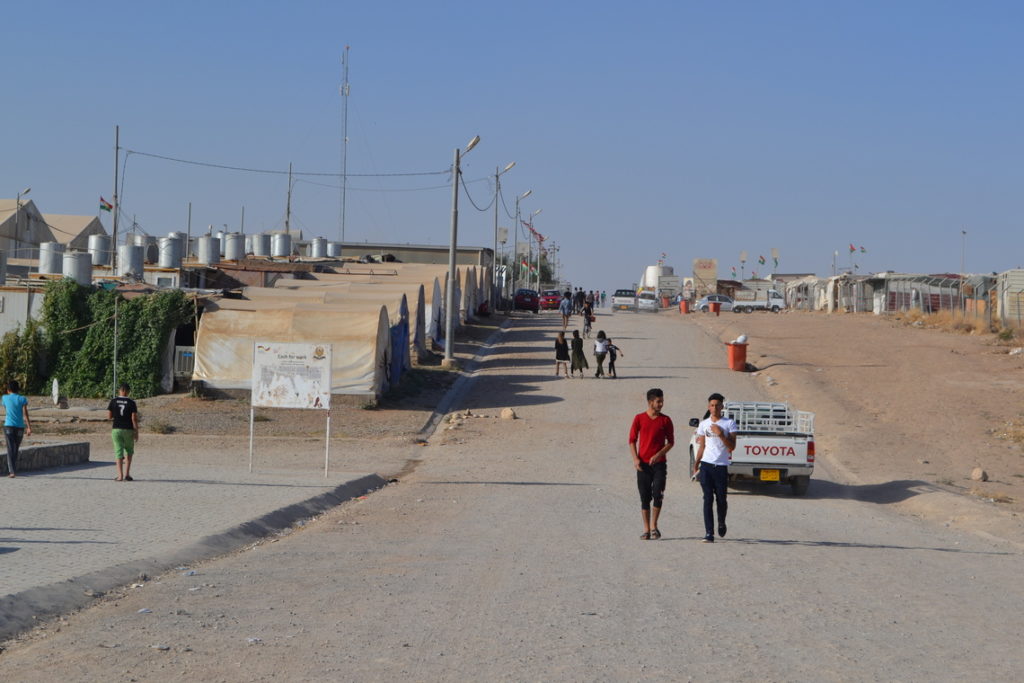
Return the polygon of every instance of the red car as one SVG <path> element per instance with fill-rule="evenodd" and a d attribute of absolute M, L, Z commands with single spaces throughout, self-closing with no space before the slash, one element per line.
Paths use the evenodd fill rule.
<path fill-rule="evenodd" d="M 523 288 L 516 291 L 514 298 L 514 304 L 513 308 L 516 310 L 530 310 L 537 314 L 540 306 L 540 300 L 537 292 L 533 290 Z"/>
<path fill-rule="evenodd" d="M 563 295 L 558 290 L 545 290 L 540 297 L 540 308 L 543 310 L 558 310 Z"/>

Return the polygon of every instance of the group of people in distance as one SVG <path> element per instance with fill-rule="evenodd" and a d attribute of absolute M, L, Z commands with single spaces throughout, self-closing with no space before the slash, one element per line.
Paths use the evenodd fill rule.
<path fill-rule="evenodd" d="M 592 292 L 584 298 L 583 305 L 579 312 L 584 317 L 583 335 L 577 330 L 573 329 L 571 344 L 566 339 L 566 331 L 571 317 L 576 312 L 572 293 L 565 291 L 559 306 L 559 311 L 562 317 L 563 330 L 557 333 L 555 344 L 555 376 L 563 374 L 566 378 L 574 376 L 578 370 L 581 378 L 585 376 L 585 371 L 590 368 L 584 350 L 583 339 L 589 337 L 592 324 L 595 320 L 592 305 Z M 594 354 L 597 365 L 595 373 L 596 378 L 604 377 L 617 378 L 615 363 L 619 355 L 625 355 L 601 329 L 594 340 Z M 608 359 L 608 374 L 604 370 L 604 361 Z M 577 290 L 576 295 L 582 294 L 582 290 Z"/>
<path fill-rule="evenodd" d="M 660 388 L 652 388 L 646 394 L 647 410 L 635 416 L 630 429 L 628 440 L 641 501 L 641 510 L 644 529 L 641 540 L 660 539 L 662 535 L 658 523 L 663 501 L 667 475 L 667 455 L 674 445 L 674 427 L 671 419 L 663 413 L 664 393 Z M 694 468 L 690 478 L 699 480 L 703 494 L 704 543 L 715 542 L 715 508 L 717 508 L 717 530 L 719 538 L 726 535 L 727 498 L 726 493 L 729 457 L 736 445 L 736 423 L 723 414 L 725 399 L 720 393 L 712 393 L 708 399 L 708 411 L 697 427 L 697 449 Z"/>
<path fill-rule="evenodd" d="M 606 295 L 605 291 L 588 290 L 578 287 L 571 292 L 565 292 L 565 296 L 570 299 L 572 306 L 572 313 L 581 314 L 585 304 L 589 304 L 592 310 L 595 307 L 604 307 L 606 300 Z"/>

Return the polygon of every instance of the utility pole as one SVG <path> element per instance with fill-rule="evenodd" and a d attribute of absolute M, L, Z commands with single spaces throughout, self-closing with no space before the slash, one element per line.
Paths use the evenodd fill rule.
<path fill-rule="evenodd" d="M 460 178 L 460 164 L 462 151 L 459 147 L 454 150 L 454 160 L 452 172 L 452 208 L 449 253 L 448 281 L 446 295 L 445 349 L 444 362 L 448 367 L 454 363 L 453 355 L 455 319 L 458 314 L 457 308 L 458 304 L 455 300 L 456 278 L 456 266 L 458 219 L 458 189 Z M 467 145 L 465 152 L 471 151 L 480 141 L 480 136 L 475 136 Z"/>
<path fill-rule="evenodd" d="M 507 164 L 503 171 L 496 167 L 495 176 L 494 224 L 494 237 L 492 256 L 492 277 L 491 304 L 492 310 L 496 310 L 497 306 L 497 255 L 498 233 L 498 208 L 500 189 L 500 176 L 515 166 L 514 161 Z"/>
<path fill-rule="evenodd" d="M 343 74 L 343 82 L 340 89 L 343 100 L 342 133 L 342 148 L 341 171 L 342 176 L 340 210 L 340 240 L 342 244 L 345 240 L 346 218 L 347 172 L 347 148 L 349 139 L 347 134 L 348 116 L 348 100 L 350 91 L 348 54 L 350 46 L 346 45 L 342 58 Z"/>
<path fill-rule="evenodd" d="M 244 235 L 244 225 L 245 213 L 245 209 L 244 204 L 241 208 L 240 230 L 239 232 Z"/>
<path fill-rule="evenodd" d="M 292 162 L 289 163 L 288 180 L 288 184 L 286 204 L 285 229 L 286 234 L 290 234 L 290 211 L 292 187 Z"/>
<path fill-rule="evenodd" d="M 113 208 L 112 242 L 113 246 L 112 263 L 112 272 L 116 277 L 118 265 L 118 228 L 119 206 L 118 185 L 119 163 L 119 125 L 115 125 L 115 148 L 114 171 Z M 116 343 L 115 346 L 115 357 L 114 372 L 116 381 Z M 116 392 L 116 383 L 115 384 L 115 394 Z"/>
<path fill-rule="evenodd" d="M 187 260 L 191 255 L 190 249 L 191 247 L 191 232 L 192 210 L 192 203 L 188 201 L 187 228 L 187 234 L 186 243 L 184 246 L 184 253 Z"/>

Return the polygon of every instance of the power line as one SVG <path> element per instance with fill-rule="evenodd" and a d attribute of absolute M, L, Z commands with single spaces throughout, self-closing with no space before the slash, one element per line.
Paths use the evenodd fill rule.
<path fill-rule="evenodd" d="M 481 208 L 476 204 L 469 193 L 468 188 L 464 179 L 460 172 L 459 176 L 459 180 L 461 183 L 466 196 L 469 201 L 474 208 L 481 212 L 488 211 L 491 207 L 493 203 L 489 203 L 486 207 Z M 496 197 L 493 197 L 491 202 L 496 201 Z"/>
<path fill-rule="evenodd" d="M 261 169 L 183 159 L 151 153 L 126 149 L 126 156 L 132 154 L 183 164 L 243 172 L 279 175 L 288 175 L 288 170 Z M 339 178 L 350 177 L 402 177 L 443 175 L 451 173 L 451 168 L 439 171 L 419 172 L 385 173 L 364 174 L 350 173 L 345 174 L 333 172 L 305 172 L 293 171 L 292 176 L 335 177 Z"/>

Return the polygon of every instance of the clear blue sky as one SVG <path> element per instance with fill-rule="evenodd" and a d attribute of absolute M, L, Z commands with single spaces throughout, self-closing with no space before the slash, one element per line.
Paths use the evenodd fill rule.
<path fill-rule="evenodd" d="M 328 172 L 340 171 L 341 53 L 350 44 L 349 173 L 444 171 L 455 149 L 478 133 L 483 141 L 463 161 L 471 196 L 482 207 L 494 196 L 489 174 L 514 159 L 518 165 L 501 178 L 510 209 L 515 195 L 532 188 L 523 211 L 541 210 L 536 229 L 560 244 L 564 273 L 575 285 L 611 289 L 634 282 L 665 251 L 678 272 L 688 272 L 694 257 L 717 257 L 723 277 L 749 251 L 748 275 L 759 255 L 780 249 L 780 271 L 830 273 L 834 249 L 846 266 L 848 243 L 868 250 L 855 258 L 862 271 L 957 272 L 961 261 L 961 229 L 967 229 L 967 270 L 986 273 L 1023 265 L 1024 111 L 1024 4 L 1016 2 L 889 1 L 597 2 L 329 2 L 26 2 L 5 15 L 0 60 L 4 85 L 0 197 L 31 185 L 31 197 L 45 213 L 96 213 L 99 195 L 111 199 L 115 123 L 127 149 L 237 166 Z M 153 235 L 184 228 L 187 202 L 193 202 L 193 231 L 226 224 L 236 230 L 244 204 L 247 232 L 282 226 L 286 178 L 187 166 L 131 155 L 127 162 L 122 209 Z M 401 179 L 349 178 L 347 238 L 445 244 L 449 234 L 450 192 L 443 175 Z M 297 182 L 293 199 L 294 225 L 310 236 L 338 237 L 339 191 L 330 177 Z M 494 214 L 477 212 L 462 198 L 460 244 L 491 245 Z"/>

